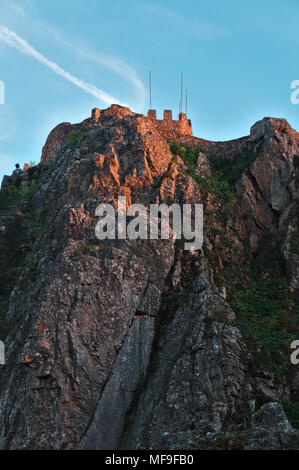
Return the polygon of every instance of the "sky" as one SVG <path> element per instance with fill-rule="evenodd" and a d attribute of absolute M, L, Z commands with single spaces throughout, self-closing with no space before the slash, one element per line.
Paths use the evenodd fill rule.
<path fill-rule="evenodd" d="M 152 75 L 152 105 L 160 119 L 164 109 L 172 109 L 174 117 L 178 115 L 180 94 L 180 73 L 184 73 L 184 89 L 188 88 L 188 116 L 192 121 L 194 135 L 211 140 L 228 140 L 248 135 L 252 124 L 266 116 L 286 118 L 295 129 L 299 131 L 299 105 L 291 103 L 291 83 L 299 78 L 298 60 L 299 46 L 298 22 L 299 14 L 299 0 L 209 0 L 124 0 L 0 0 L 0 96 L 4 84 L 4 104 L 0 104 L 0 177 L 13 171 L 15 163 L 39 162 L 42 148 L 51 129 L 61 122 L 79 122 L 89 116 L 93 107 L 106 108 L 113 103 L 127 105 L 134 111 L 146 114 L 149 107 L 148 76 L 149 68 Z"/>

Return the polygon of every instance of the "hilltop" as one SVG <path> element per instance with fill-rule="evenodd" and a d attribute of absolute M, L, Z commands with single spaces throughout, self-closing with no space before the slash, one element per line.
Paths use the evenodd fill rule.
<path fill-rule="evenodd" d="M 299 283 L 298 220 L 299 134 L 283 119 L 265 118 L 253 125 L 248 136 L 225 142 L 212 142 L 193 136 L 191 122 L 185 114 L 175 121 L 168 110 L 161 121 L 152 111 L 146 117 L 116 104 L 104 110 L 94 109 L 91 116 L 79 124 L 62 123 L 52 130 L 44 146 L 39 164 L 4 178 L 0 197 L 1 289 L 0 294 L 1 336 L 6 345 L 6 365 L 0 368 L 0 449 L 299 449 L 299 369 L 290 362 L 290 343 L 299 338 L 297 298 Z M 182 240 L 100 240 L 95 236 L 96 208 L 99 202 L 115 205 L 119 195 L 126 195 L 128 203 L 204 204 L 204 243 L 202 249 L 193 253 L 183 249 Z"/>

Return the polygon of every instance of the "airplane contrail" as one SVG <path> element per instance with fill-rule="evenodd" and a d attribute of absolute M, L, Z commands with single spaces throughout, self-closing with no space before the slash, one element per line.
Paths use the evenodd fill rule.
<path fill-rule="evenodd" d="M 16 48 L 20 52 L 36 59 L 37 61 L 51 69 L 52 71 L 86 92 L 94 96 L 109 106 L 113 103 L 118 104 L 122 104 L 118 99 L 114 97 L 90 83 L 89 83 L 82 79 L 79 79 L 63 69 L 54 62 L 48 59 L 40 53 L 32 46 L 13 31 L 2 25 L 0 25 L 0 39 L 12 47 Z"/>
<path fill-rule="evenodd" d="M 135 70 L 123 61 L 117 58 L 111 57 L 106 56 L 97 52 L 88 52 L 81 48 L 77 48 L 76 52 L 82 56 L 99 63 L 112 70 L 119 75 L 127 80 L 132 83 L 137 93 L 138 99 L 138 103 L 137 107 L 140 109 L 143 109 L 147 96 L 147 91 Z"/>

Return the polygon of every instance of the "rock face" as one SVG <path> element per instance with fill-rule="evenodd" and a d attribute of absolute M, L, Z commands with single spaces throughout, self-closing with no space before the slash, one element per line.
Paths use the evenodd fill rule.
<path fill-rule="evenodd" d="M 229 142 L 210 142 L 185 134 L 177 134 L 178 145 L 200 145 L 194 173 L 187 160 L 171 153 L 165 128 L 161 131 L 152 119 L 120 106 L 114 105 L 80 124 L 62 123 L 50 133 L 42 153 L 42 163 L 7 180 L 1 192 L 0 208 L 2 261 L 4 267 L 12 243 L 16 252 L 11 263 L 9 288 L 0 292 L 0 304 L 5 321 L 2 334 L 6 347 L 6 366 L 0 366 L 0 448 L 5 449 L 234 449 L 299 448 L 299 433 L 289 423 L 282 406 L 296 406 L 299 394 L 298 367 L 292 366 L 282 351 L 274 366 L 284 364 L 278 380 L 263 356 L 263 345 L 259 336 L 253 348 L 233 287 L 239 282 L 244 290 L 250 282 L 248 271 L 253 261 L 275 254 L 275 263 L 261 268 L 261 282 L 267 283 L 279 264 L 286 278 L 283 294 L 287 300 L 282 319 L 275 318 L 278 330 L 297 331 L 295 303 L 298 292 L 297 197 L 299 137 L 285 120 L 266 118 L 253 126 L 248 137 Z M 96 208 L 100 202 L 117 206 L 118 196 L 126 196 L 127 204 L 184 203 L 204 205 L 204 247 L 194 252 L 185 251 L 183 241 L 171 239 L 100 240 L 95 236 Z M 218 190 L 220 174 L 213 181 L 215 159 L 223 164 L 226 174 L 234 175 L 234 193 L 228 204 L 225 184 Z M 70 147 L 68 140 L 73 129 L 80 131 L 77 141 Z"/>
<path fill-rule="evenodd" d="M 63 145 L 67 143 L 72 127 L 70 123 L 64 122 L 55 127 L 50 133 L 42 150 L 41 161 L 47 161 L 56 156 L 57 153 Z"/>

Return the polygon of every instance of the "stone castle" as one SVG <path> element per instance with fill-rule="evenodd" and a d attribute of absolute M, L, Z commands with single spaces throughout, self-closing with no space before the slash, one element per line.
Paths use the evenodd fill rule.
<path fill-rule="evenodd" d="M 147 117 L 153 120 L 157 128 L 163 133 L 167 133 L 167 135 L 174 134 L 180 134 L 192 136 L 193 135 L 192 128 L 191 120 L 186 117 L 188 116 L 184 113 L 180 113 L 178 121 L 172 118 L 172 110 L 164 110 L 163 119 L 161 120 L 157 119 L 156 114 L 156 110 L 149 109 L 147 115 Z"/>
<path fill-rule="evenodd" d="M 178 121 L 173 119 L 171 110 L 164 110 L 163 119 L 157 119 L 157 112 L 153 109 L 149 109 L 147 114 L 147 118 L 151 119 L 160 132 L 167 138 L 174 138 L 178 135 L 184 135 L 193 136 L 191 120 L 187 116 L 185 113 L 180 113 Z M 101 109 L 97 108 L 92 109 L 91 117 L 92 121 L 97 122 L 101 114 Z"/>

